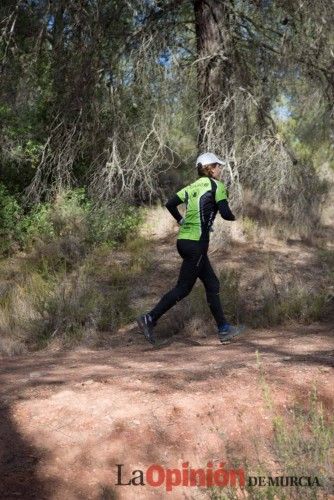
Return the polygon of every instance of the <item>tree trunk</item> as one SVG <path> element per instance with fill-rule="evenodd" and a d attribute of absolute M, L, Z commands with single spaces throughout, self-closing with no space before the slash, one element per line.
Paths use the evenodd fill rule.
<path fill-rule="evenodd" d="M 230 14 L 225 2 L 221 0 L 193 0 L 194 7 L 197 45 L 197 67 L 198 89 L 199 121 L 198 148 L 201 151 L 213 149 L 220 154 L 227 154 L 233 145 L 234 130 L 233 69 L 233 52 L 230 22 Z"/>
<path fill-rule="evenodd" d="M 64 99 L 64 93 L 66 89 L 66 83 L 64 78 L 66 65 L 66 59 L 64 45 L 64 31 L 65 25 L 64 18 L 65 8 L 66 4 L 64 0 L 60 0 L 57 5 L 56 11 L 54 15 L 53 36 L 52 40 L 53 50 L 52 52 L 53 56 L 53 87 L 57 111 L 63 107 L 61 105 Z"/>

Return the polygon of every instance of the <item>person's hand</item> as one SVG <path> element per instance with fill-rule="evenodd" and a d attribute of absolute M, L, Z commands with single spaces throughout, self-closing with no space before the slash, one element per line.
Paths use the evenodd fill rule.
<path fill-rule="evenodd" d="M 182 226 L 185 221 L 183 217 L 178 223 L 178 225 Z"/>

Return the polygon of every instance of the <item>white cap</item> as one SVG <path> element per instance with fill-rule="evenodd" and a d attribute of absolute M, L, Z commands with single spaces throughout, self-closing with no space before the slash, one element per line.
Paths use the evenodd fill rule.
<path fill-rule="evenodd" d="M 221 165 L 225 165 L 225 162 L 218 158 L 215 154 L 211 153 L 204 153 L 199 156 L 198 157 L 196 161 L 196 168 L 200 162 L 204 167 L 206 165 L 213 164 L 217 163 Z"/>

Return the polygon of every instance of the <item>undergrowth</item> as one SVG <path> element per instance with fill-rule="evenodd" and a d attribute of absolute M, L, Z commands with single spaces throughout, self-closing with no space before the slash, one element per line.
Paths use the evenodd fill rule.
<path fill-rule="evenodd" d="M 331 298 L 326 290 L 315 291 L 306 287 L 291 286 L 284 288 L 277 297 L 275 294 L 264 297 L 262 305 L 257 312 L 253 316 L 249 317 L 249 324 L 254 327 L 273 326 L 281 324 L 291 320 L 307 324 L 324 319 L 329 310 Z"/>
<path fill-rule="evenodd" d="M 260 386 L 264 405 L 271 419 L 273 438 L 268 444 L 276 464 L 276 471 L 259 459 L 258 463 L 245 463 L 246 483 L 242 492 L 231 487 L 223 488 L 210 488 L 207 492 L 210 500 L 237 500 L 240 496 L 256 500 L 283 500 L 291 499 L 295 500 L 304 499 L 311 500 L 330 498 L 333 492 L 334 454 L 333 444 L 334 436 L 334 420 L 332 414 L 326 415 L 323 404 L 320 400 L 315 386 L 309 391 L 306 403 L 294 401 L 283 411 L 278 408 L 266 379 L 265 372 L 259 354 L 256 352 Z M 298 477 L 311 477 L 310 486 L 287 486 L 283 487 L 275 483 L 275 477 Z M 247 480 L 247 476 L 257 477 L 262 476 L 267 483 L 263 486 L 259 487 Z M 268 477 L 273 478 L 269 485 Z"/>
<path fill-rule="evenodd" d="M 246 301 L 245 293 L 240 284 L 243 272 L 228 269 L 224 269 L 219 272 L 220 290 L 220 297 L 225 317 L 229 322 L 237 324 L 244 323 L 253 328 L 269 327 L 287 323 L 292 320 L 303 324 L 307 324 L 325 319 L 330 310 L 334 295 L 334 291 L 322 285 L 317 288 L 301 281 L 292 283 L 277 285 L 271 272 L 266 272 L 253 291 L 253 296 Z M 182 301 L 182 306 L 176 305 L 177 313 L 173 315 L 177 324 L 173 330 L 182 330 L 190 319 L 194 318 L 201 319 L 205 322 L 214 321 L 208 304 L 204 287 L 202 283 L 197 283 L 188 296 Z"/>
<path fill-rule="evenodd" d="M 48 301 L 35 326 L 37 347 L 43 347 L 51 340 L 56 337 L 60 337 L 65 345 L 73 345 L 90 336 L 97 336 L 99 331 L 115 331 L 121 326 L 131 321 L 135 314 L 131 306 L 130 295 L 131 287 L 149 268 L 151 264 L 149 246 L 148 242 L 142 238 L 138 238 L 135 242 L 130 240 L 122 246 L 123 261 L 118 261 L 119 256 L 116 250 L 111 248 L 107 245 L 98 246 L 87 256 L 80 267 L 63 278 Z"/>
<path fill-rule="evenodd" d="M 14 354 L 28 348 L 41 348 L 56 339 L 66 346 L 75 344 L 95 335 L 100 330 L 112 331 L 131 320 L 133 313 L 130 304 L 129 292 L 131 283 L 145 272 L 150 264 L 149 241 L 137 235 L 141 217 L 141 211 L 123 203 L 108 207 L 94 207 L 82 188 L 59 194 L 53 203 L 39 204 L 25 215 L 11 197 L 7 212 L 0 207 L 0 216 L 4 218 L 17 217 L 16 226 L 8 222 L 3 229 L 7 231 L 8 243 L 6 249 L 2 248 L 4 255 L 0 263 L 0 353 Z M 14 240 L 22 249 L 13 253 Z M 0 192 L 0 199 L 7 201 L 7 194 Z"/>
<path fill-rule="evenodd" d="M 303 402 L 292 401 L 283 412 L 278 409 L 270 390 L 259 354 L 257 352 L 257 364 L 259 372 L 259 380 L 261 387 L 263 399 L 271 415 L 273 430 L 272 450 L 278 462 L 279 474 L 266 470 L 265 464 L 261 464 L 261 468 L 268 476 L 276 475 L 318 478 L 320 486 L 306 487 L 290 487 L 288 494 L 276 489 L 275 491 L 279 498 L 319 498 L 320 494 L 324 498 L 332 492 L 332 479 L 334 471 L 333 465 L 334 453 L 333 447 L 334 431 L 334 420 L 331 414 L 325 415 L 324 407 L 319 398 L 317 389 L 315 385 L 309 389 L 307 401 Z M 272 487 L 268 487 L 268 494 L 270 494 Z"/>
<path fill-rule="evenodd" d="M 133 281 L 141 278 L 150 269 L 150 241 L 138 233 L 142 226 L 142 210 L 119 202 L 112 206 L 94 206 L 83 189 L 76 189 L 58 194 L 53 203 L 40 203 L 26 213 L 14 198 L 0 184 L 0 218 L 2 222 L 2 240 L 0 268 L 0 352 L 16 352 L 33 343 L 37 347 L 45 346 L 55 338 L 64 340 L 66 344 L 79 342 L 93 331 L 106 330 L 113 331 L 123 324 L 132 320 L 138 311 L 132 311 L 130 291 Z M 334 295 L 334 287 L 324 288 L 322 284 L 313 287 L 301 281 L 293 283 L 289 281 L 278 284 L 270 258 L 263 266 L 263 275 L 247 304 L 242 272 L 223 268 L 219 273 L 221 302 L 227 321 L 234 323 L 243 322 L 252 327 L 267 327 L 284 323 L 292 320 L 304 323 L 325 319 Z M 187 297 L 169 315 L 171 324 L 169 330 L 173 334 L 185 328 L 190 322 L 198 320 L 197 329 L 201 332 L 199 321 L 214 324 L 202 282 L 198 283 Z M 318 254 L 319 264 L 325 268 L 330 279 L 334 277 L 333 250 L 319 249 Z M 252 218 L 244 218 L 243 225 L 249 239 L 258 230 Z"/>

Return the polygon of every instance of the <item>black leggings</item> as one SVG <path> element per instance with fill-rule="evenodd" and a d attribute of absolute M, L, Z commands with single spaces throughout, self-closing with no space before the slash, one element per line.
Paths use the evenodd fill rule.
<path fill-rule="evenodd" d="M 213 270 L 207 254 L 209 243 L 191 240 L 178 239 L 176 244 L 178 252 L 183 259 L 176 286 L 164 295 L 156 306 L 149 313 L 155 322 L 167 311 L 179 301 L 189 294 L 198 278 L 203 282 L 206 292 L 207 301 L 211 311 L 218 326 L 222 325 L 225 321 L 219 295 L 220 285 L 217 277 Z"/>

